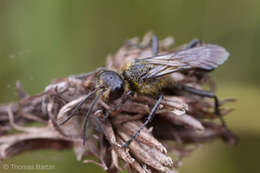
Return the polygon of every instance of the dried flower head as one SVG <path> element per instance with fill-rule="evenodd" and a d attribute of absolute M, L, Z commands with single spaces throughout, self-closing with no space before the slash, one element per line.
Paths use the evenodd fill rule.
<path fill-rule="evenodd" d="M 211 100 L 186 93 L 186 94 L 173 95 L 165 96 L 151 124 L 143 129 L 136 137 L 134 141 L 126 148 L 122 147 L 143 123 L 156 101 L 150 97 L 136 94 L 129 99 L 118 109 L 113 109 L 122 102 L 122 98 L 109 102 L 99 99 L 93 113 L 90 117 L 87 129 L 87 138 L 85 146 L 82 143 L 82 123 L 84 116 L 90 108 L 90 103 L 94 100 L 94 95 L 84 104 L 80 108 L 71 119 L 61 126 L 58 125 L 58 122 L 66 119 L 69 114 L 74 111 L 76 106 L 85 99 L 90 92 L 94 90 L 96 86 L 97 77 L 94 72 L 89 74 L 73 75 L 63 79 L 57 80 L 47 86 L 43 93 L 33 96 L 27 96 L 19 82 L 17 84 L 17 91 L 20 98 L 19 102 L 0 106 L 0 121 L 1 125 L 0 138 L 0 158 L 5 159 L 26 150 L 46 148 L 54 148 L 59 149 L 72 147 L 78 160 L 83 160 L 84 163 L 94 163 L 100 166 L 105 170 L 109 172 L 115 172 L 120 171 L 126 168 L 131 172 L 135 171 L 140 172 L 177 172 L 176 168 L 180 166 L 182 158 L 189 155 L 195 149 L 197 145 L 214 139 L 220 138 L 224 141 L 231 144 L 235 143 L 235 139 L 231 132 L 227 130 L 213 121 L 216 117 L 212 110 L 214 106 Z M 120 71 L 129 60 L 137 58 L 151 57 L 152 53 L 151 44 L 152 33 L 147 33 L 140 42 L 137 37 L 127 41 L 114 56 L 109 55 L 107 59 L 107 68 Z M 215 89 L 214 84 L 208 75 L 204 75 L 199 78 L 193 75 L 180 72 L 172 73 L 175 80 L 183 82 L 188 85 L 200 89 L 207 84 L 210 89 Z M 166 53 L 175 50 L 182 49 L 182 46 L 174 49 L 170 48 L 175 40 L 170 37 L 160 41 L 159 47 L 161 53 Z M 226 116 L 232 109 L 227 109 L 222 106 L 225 102 L 234 101 L 231 99 L 220 101 L 221 110 L 221 114 Z M 36 121 L 43 123 L 43 127 L 24 127 L 25 124 Z M 94 155 L 99 161 L 89 160 L 84 160 L 84 156 Z M 20 133 L 8 134 L 10 129 L 16 129 Z M 110 112 L 110 116 L 105 120 L 106 112 Z M 170 152 L 175 156 L 174 160 L 168 155 Z"/>

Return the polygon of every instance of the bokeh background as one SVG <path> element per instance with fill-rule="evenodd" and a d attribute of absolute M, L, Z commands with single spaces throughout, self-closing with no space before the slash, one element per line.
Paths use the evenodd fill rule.
<path fill-rule="evenodd" d="M 148 31 L 152 30 L 161 38 L 168 36 L 174 36 L 177 45 L 187 42 L 196 37 L 207 42 L 220 44 L 230 51 L 231 57 L 226 63 L 211 74 L 218 81 L 218 89 L 217 94 L 222 98 L 233 97 L 238 99 L 237 103 L 227 105 L 237 109 L 226 118 L 230 128 L 240 136 L 240 144 L 236 146 L 228 146 L 220 141 L 216 141 L 203 146 L 184 161 L 184 165 L 179 171 L 183 173 L 188 172 L 212 173 L 219 172 L 225 173 L 260 172 L 259 160 L 260 152 L 260 87 L 260 56 L 260 0 L 254 0 L 176 0 L 133 0 L 129 1 L 115 0 L 111 1 L 91 0 L 66 1 L 62 0 L 0 0 L 0 103 L 6 103 L 17 99 L 15 92 L 15 82 L 20 79 L 28 93 L 33 94 L 43 91 L 44 87 L 52 80 L 73 74 L 90 71 L 105 64 L 105 57 L 110 53 L 115 53 L 125 40 L 134 36 L 142 36 Z M 43 151 L 28 152 L 3 162 L 10 164 L 35 164 L 33 163 L 55 165 L 55 169 L 40 171 L 41 172 L 103 172 L 101 169 L 91 164 L 87 165 L 77 161 L 72 151 L 68 150 L 62 151 L 47 150 Z M 0 172 L 27 172 L 28 170 L 9 169 L 5 171 L 0 165 Z"/>

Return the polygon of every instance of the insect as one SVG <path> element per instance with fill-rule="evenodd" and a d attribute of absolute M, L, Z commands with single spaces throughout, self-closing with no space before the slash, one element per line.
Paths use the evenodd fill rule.
<path fill-rule="evenodd" d="M 130 93 L 137 92 L 135 93 L 155 97 L 157 100 L 146 120 L 143 124 L 131 137 L 123 146 L 127 147 L 147 124 L 151 122 L 162 100 L 166 90 L 173 89 L 182 90 L 189 93 L 203 97 L 213 98 L 215 105 L 215 113 L 219 118 L 223 126 L 227 128 L 224 120 L 220 113 L 219 106 L 219 102 L 217 97 L 214 93 L 204 90 L 200 90 L 187 86 L 178 83 L 171 78 L 169 74 L 171 74 L 175 72 L 195 70 L 202 70 L 206 72 L 213 70 L 226 61 L 230 54 L 222 47 L 212 44 L 203 44 L 197 39 L 192 40 L 184 49 L 163 55 L 158 55 L 158 38 L 154 35 L 152 42 L 152 52 L 154 56 L 140 59 L 136 59 L 126 64 L 124 70 L 120 73 L 110 70 L 105 69 L 97 70 L 98 76 L 95 90 L 89 93 L 83 101 L 77 105 L 73 111 L 60 125 L 66 123 L 75 113 L 84 102 L 92 95 L 96 95 L 84 119 L 83 126 L 83 144 L 85 144 L 86 138 L 86 134 L 87 121 L 99 99 L 102 97 L 109 101 L 116 100 L 124 95 L 126 88 L 128 88 Z M 106 117 L 110 114 L 107 112 Z"/>

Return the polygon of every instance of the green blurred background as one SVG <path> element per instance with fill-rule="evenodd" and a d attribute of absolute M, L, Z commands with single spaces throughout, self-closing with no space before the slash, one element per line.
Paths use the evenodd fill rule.
<path fill-rule="evenodd" d="M 260 92 L 259 88 L 260 60 L 258 56 L 260 52 L 260 0 L 195 0 L 132 0 L 126 1 L 118 0 L 110 1 L 92 0 L 71 1 L 59 0 L 0 0 L 0 102 L 4 103 L 17 99 L 15 92 L 15 82 L 20 79 L 28 93 L 33 94 L 42 91 L 51 80 L 63 77 L 72 74 L 90 71 L 105 64 L 105 58 L 108 53 L 115 53 L 125 40 L 134 36 L 142 36 L 148 31 L 152 30 L 161 38 L 168 36 L 174 36 L 177 45 L 187 42 L 196 37 L 207 42 L 220 44 L 230 51 L 231 57 L 226 63 L 215 71 L 212 75 L 218 82 L 218 89 L 217 94 L 222 98 L 233 97 L 239 99 L 236 103 L 227 105 L 237 109 L 226 118 L 230 127 L 239 135 L 241 140 L 238 146 L 228 146 L 219 141 L 204 145 L 190 157 L 184 160 L 184 165 L 179 172 L 191 172 L 210 173 L 219 172 L 225 173 L 236 172 L 260 172 L 259 162 L 260 148 L 260 116 L 257 106 L 259 109 Z M 86 165 L 77 161 L 72 150 L 60 151 L 49 150 L 43 151 L 28 152 L 3 162 L 9 164 L 32 164 L 36 163 L 54 165 L 55 169 L 40 171 L 38 172 L 68 172 L 72 171 L 81 172 L 93 171 L 104 172 L 92 164 Z M 28 170 L 10 169 L 4 170 L 0 165 L 0 172 L 28 172 Z"/>

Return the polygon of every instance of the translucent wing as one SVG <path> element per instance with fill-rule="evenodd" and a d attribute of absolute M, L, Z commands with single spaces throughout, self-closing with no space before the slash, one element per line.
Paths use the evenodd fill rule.
<path fill-rule="evenodd" d="M 150 57 L 141 59 L 136 59 L 137 62 L 146 63 L 155 65 L 155 68 L 152 68 L 144 77 L 143 75 L 143 79 L 155 78 L 159 77 L 175 72 L 183 70 L 195 69 L 197 68 L 207 70 L 212 70 L 216 68 L 227 60 L 229 53 L 222 47 L 212 44 L 205 44 L 201 46 L 189 49 L 176 52 L 169 54 L 154 57 Z"/>

